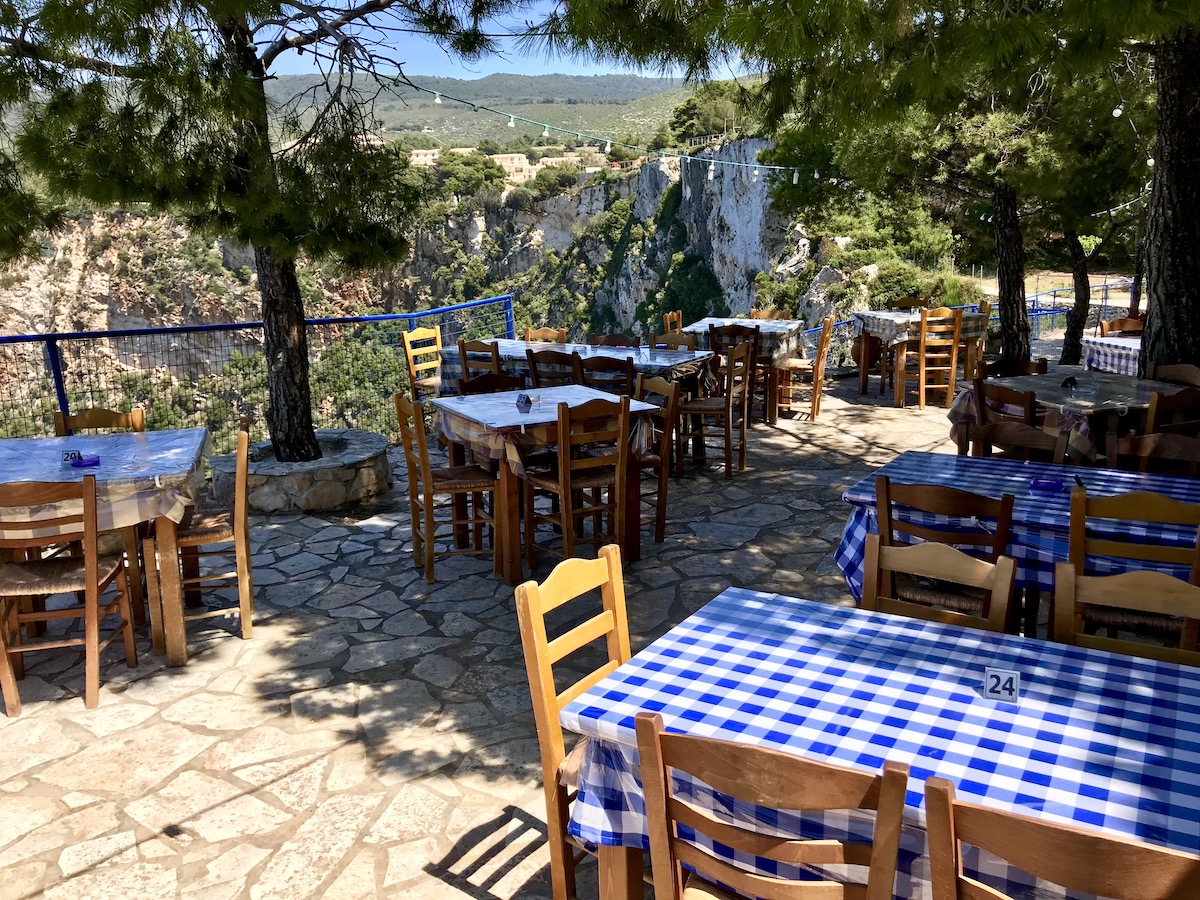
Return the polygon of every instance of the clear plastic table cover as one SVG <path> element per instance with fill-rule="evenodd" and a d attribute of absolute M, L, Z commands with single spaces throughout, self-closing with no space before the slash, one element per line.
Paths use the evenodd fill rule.
<path fill-rule="evenodd" d="M 708 330 L 710 325 L 716 326 L 739 325 L 759 328 L 759 356 L 770 356 L 773 364 L 778 366 L 786 359 L 797 356 L 807 358 L 809 354 L 804 332 L 806 327 L 802 320 L 791 320 L 706 317 L 683 328 L 684 333 L 697 335 L 697 348 L 708 349 Z"/>
<path fill-rule="evenodd" d="M 121 528 L 163 516 L 179 523 L 194 498 L 203 475 L 200 465 L 210 446 L 207 430 L 201 428 L 130 433 L 13 439 L 0 439 L 0 479 L 5 483 L 42 481 L 77 482 L 89 475 L 96 477 L 98 526 L 102 531 Z M 64 450 L 99 456 L 99 465 L 77 468 L 62 462 Z M 32 510 L 32 518 L 52 518 L 60 513 L 59 503 Z M 29 519 L 30 510 L 0 510 L 0 519 Z M 48 530 L 30 535 L 40 537 L 62 533 Z"/>

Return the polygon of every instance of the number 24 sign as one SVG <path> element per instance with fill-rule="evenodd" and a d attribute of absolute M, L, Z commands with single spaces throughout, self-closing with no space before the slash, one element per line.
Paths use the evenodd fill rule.
<path fill-rule="evenodd" d="M 988 698 L 1013 703 L 1019 702 L 1020 694 L 1020 675 L 1019 671 L 988 667 L 985 670 L 983 689 L 984 696 Z"/>

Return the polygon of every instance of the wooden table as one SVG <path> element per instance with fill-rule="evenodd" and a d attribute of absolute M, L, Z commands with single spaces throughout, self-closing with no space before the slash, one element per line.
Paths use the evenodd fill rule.
<path fill-rule="evenodd" d="M 524 456 L 558 442 L 558 403 L 566 402 L 573 408 L 595 399 L 614 400 L 613 395 L 587 387 L 570 385 L 528 391 L 529 395 L 540 397 L 540 404 L 522 414 L 516 407 L 517 392 L 436 398 L 428 401 L 435 409 L 434 426 L 451 441 L 469 449 L 479 457 L 499 460 L 500 481 L 497 490 L 496 514 L 497 572 L 511 585 L 519 584 L 523 576 L 520 533 L 519 485 Z M 640 470 L 631 462 L 625 498 L 627 512 L 623 537 L 621 541 L 623 558 L 632 562 L 640 558 Z M 636 445 L 655 406 L 641 401 L 630 400 L 631 429 Z M 633 419 L 642 419 L 645 424 L 635 425 Z"/>
<path fill-rule="evenodd" d="M 0 439 L 0 471 L 6 482 L 28 481 L 79 482 L 86 475 L 96 476 L 98 530 L 117 530 L 153 520 L 159 550 L 166 562 L 160 573 L 161 592 L 168 601 L 163 603 L 167 664 L 176 667 L 187 663 L 187 651 L 175 527 L 194 500 L 202 474 L 200 467 L 209 442 L 206 429 L 190 429 L 45 438 Z M 99 455 L 99 466 L 78 469 L 61 463 L 64 450 Z M 46 517 L 53 516 L 54 510 L 47 510 Z"/>
<path fill-rule="evenodd" d="M 1069 455 L 1077 461 L 1095 460 L 1098 445 L 1103 448 L 1103 434 L 1117 429 L 1120 419 L 1147 411 L 1152 393 L 1172 395 L 1188 386 L 1138 378 L 1134 376 L 1067 366 L 1058 366 L 1054 374 L 1013 376 L 989 381 L 1022 392 L 1035 391 L 1038 407 L 1057 413 L 1060 429 L 1071 432 Z M 970 386 L 959 393 L 947 414 L 952 424 L 952 437 L 959 426 L 975 422 L 974 387 Z M 1131 426 L 1140 432 L 1144 423 L 1132 422 Z M 1064 384 L 1070 377 L 1075 379 L 1075 386 Z M 1099 442 L 1092 436 L 1099 432 Z"/>
<path fill-rule="evenodd" d="M 1138 373 L 1142 340 L 1141 336 L 1133 337 L 1100 337 L 1082 338 L 1083 363 L 1086 368 L 1137 377 Z"/>
<path fill-rule="evenodd" d="M 778 414 L 778 400 L 779 368 L 786 359 L 805 355 L 804 334 L 807 324 L 801 320 L 706 317 L 683 328 L 683 333 L 697 335 L 697 348 L 709 349 L 709 327 L 735 325 L 759 328 L 758 358 L 760 362 L 770 360 L 766 398 L 766 420 L 770 423 L 776 423 Z"/>
<path fill-rule="evenodd" d="M 862 363 L 859 368 L 859 385 L 860 395 L 866 393 L 869 375 L 869 345 L 871 336 L 878 338 L 885 349 L 892 347 L 902 348 L 908 341 L 916 339 L 921 317 L 918 310 L 889 310 L 854 312 L 855 331 L 862 335 Z M 960 343 L 965 343 L 966 349 L 963 364 L 966 380 L 973 378 L 977 363 L 976 357 L 979 339 L 986 333 L 988 318 L 978 313 L 964 310 L 960 335 Z M 896 374 L 894 404 L 903 408 L 906 388 L 904 377 L 906 362 L 906 352 L 900 352 L 895 367 Z"/>
<path fill-rule="evenodd" d="M 1200 851 L 1200 669 L 735 588 L 731 587 L 562 709 L 562 727 L 587 737 L 569 829 L 578 838 L 599 843 L 601 897 L 611 900 L 642 897 L 641 856 L 647 842 L 633 718 L 642 709 L 660 713 L 668 731 L 733 740 L 875 774 L 886 759 L 909 764 L 911 779 L 906 797 L 895 897 L 928 898 L 929 870 L 925 849 L 923 780 L 935 775 L 952 780 L 964 800 L 1126 839 L 1140 839 L 1194 854 Z M 740 826 L 771 833 L 870 839 L 873 816 L 847 811 L 777 815 L 747 804 L 733 806 L 686 775 L 675 774 L 688 803 L 730 815 Z M 986 872 L 1006 896 L 1052 898 L 1063 892 L 972 848 L 963 859 L 968 874 Z M 986 666 L 1017 670 L 1022 679 L 1016 704 L 982 695 Z M 739 853 L 737 866 L 755 868 L 757 860 Z"/>

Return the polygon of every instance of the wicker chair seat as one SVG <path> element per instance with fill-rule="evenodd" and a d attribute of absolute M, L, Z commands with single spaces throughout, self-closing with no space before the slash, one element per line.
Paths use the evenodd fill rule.
<path fill-rule="evenodd" d="M 811 371 L 815 367 L 816 359 L 810 358 L 788 357 L 781 362 L 777 368 L 788 370 L 795 372 Z"/>
<path fill-rule="evenodd" d="M 0 597 L 45 596 L 56 594 L 85 591 L 87 585 L 86 562 L 83 556 L 61 555 L 45 559 L 13 562 L 0 564 Z M 98 557 L 98 572 L 99 582 L 103 587 L 121 568 L 123 558 L 118 555 Z"/>
<path fill-rule="evenodd" d="M 895 576 L 895 596 L 900 599 L 925 606 L 939 607 L 961 613 L 982 616 L 988 593 L 980 589 L 939 580 L 914 576 L 898 572 Z"/>
<path fill-rule="evenodd" d="M 439 391 L 441 382 L 439 377 L 430 377 L 430 378 L 417 379 L 416 386 L 418 388 L 431 390 L 435 392 Z"/>
<path fill-rule="evenodd" d="M 1083 609 L 1083 619 L 1088 625 L 1123 630 L 1142 630 L 1164 635 L 1179 635 L 1182 629 L 1183 619 L 1172 616 L 1113 607 L 1091 606 L 1085 605 Z"/>
<path fill-rule="evenodd" d="M 476 489 L 482 491 L 494 489 L 496 484 L 496 476 L 481 467 L 468 465 L 441 468 L 432 470 L 433 486 L 435 490 L 471 490 Z"/>
<path fill-rule="evenodd" d="M 663 460 L 658 453 L 650 452 L 646 453 L 635 457 L 636 463 L 640 469 L 657 469 Z"/>
<path fill-rule="evenodd" d="M 726 891 L 694 873 L 688 873 L 681 900 L 744 900 L 740 896 Z"/>
<path fill-rule="evenodd" d="M 601 467 L 594 470 L 573 474 L 571 480 L 571 488 L 589 489 L 606 487 L 615 483 L 617 479 L 616 471 L 611 467 Z M 533 485 L 547 490 L 557 488 L 560 483 L 559 477 L 552 473 L 526 473 L 526 480 Z"/>
<path fill-rule="evenodd" d="M 234 532 L 232 514 L 228 508 L 218 508 L 196 510 L 182 523 L 177 532 L 177 539 L 179 546 L 196 546 L 233 540 Z"/>
<path fill-rule="evenodd" d="M 686 401 L 680 405 L 680 415 L 706 415 L 723 414 L 725 407 L 725 397 L 717 396 Z"/>

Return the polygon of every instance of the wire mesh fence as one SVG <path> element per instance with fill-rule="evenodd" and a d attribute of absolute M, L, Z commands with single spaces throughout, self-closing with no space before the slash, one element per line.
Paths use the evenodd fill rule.
<path fill-rule="evenodd" d="M 56 410 L 73 411 L 95 407 L 126 411 L 136 406 L 145 409 L 147 428 L 162 429 L 204 426 L 209 430 L 217 453 L 232 449 L 239 416 L 250 417 L 254 440 L 266 438 L 267 374 L 260 323 L 241 324 L 0 338 L 0 437 L 52 436 Z M 418 327 L 439 326 L 444 346 L 453 346 L 459 338 L 513 337 L 512 297 L 500 297 L 410 314 L 309 320 L 307 333 L 314 421 L 318 428 L 359 428 L 398 437 L 392 394 L 409 387 L 401 333 Z"/>

